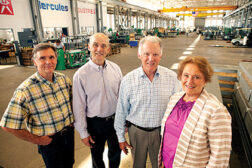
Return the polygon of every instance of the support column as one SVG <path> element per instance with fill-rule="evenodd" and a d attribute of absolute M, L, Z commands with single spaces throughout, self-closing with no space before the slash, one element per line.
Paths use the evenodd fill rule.
<path fill-rule="evenodd" d="M 119 31 L 119 6 L 118 5 L 114 7 L 114 21 L 115 29 Z"/>
<path fill-rule="evenodd" d="M 156 16 L 155 19 L 155 27 L 159 27 L 159 16 Z"/>
<path fill-rule="evenodd" d="M 71 12 L 72 18 L 73 34 L 74 35 L 80 34 L 79 20 L 78 13 L 78 9 L 77 0 L 70 0 Z"/>
<path fill-rule="evenodd" d="M 131 20 L 132 12 L 130 7 L 128 10 L 127 8 L 126 14 L 127 12 L 126 25 L 128 28 L 131 27 Z"/>
<path fill-rule="evenodd" d="M 144 29 L 147 30 L 148 28 L 148 13 L 146 11 L 144 14 Z"/>
<path fill-rule="evenodd" d="M 42 26 L 41 14 L 40 12 L 38 0 L 30 0 L 31 14 L 32 12 L 33 23 L 34 29 L 36 33 L 38 43 L 42 42 L 44 39 L 43 24 Z"/>
<path fill-rule="evenodd" d="M 140 11 L 138 11 L 136 17 L 136 25 L 137 23 L 136 28 L 139 29 L 140 27 L 140 14 L 141 16 Z"/>
<path fill-rule="evenodd" d="M 104 32 L 103 23 L 103 19 L 102 4 L 102 0 L 98 0 L 100 1 L 96 4 L 96 11 L 97 25 L 97 32 Z"/>
<path fill-rule="evenodd" d="M 126 10 L 122 8 L 121 7 L 119 14 L 119 24 L 123 27 L 127 27 L 128 22 L 127 21 L 127 10 Z"/>
<path fill-rule="evenodd" d="M 154 28 L 153 27 L 153 15 L 151 13 L 150 18 L 150 29 Z"/>

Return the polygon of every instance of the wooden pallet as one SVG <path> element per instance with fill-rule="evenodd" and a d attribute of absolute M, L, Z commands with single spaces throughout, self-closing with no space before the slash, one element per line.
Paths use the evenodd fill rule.
<path fill-rule="evenodd" d="M 110 53 L 106 56 L 108 56 L 121 53 L 121 44 L 117 43 L 112 43 L 111 46 Z"/>
<path fill-rule="evenodd" d="M 30 48 L 28 49 L 22 49 L 21 51 L 22 59 L 24 66 L 32 66 L 33 65 L 32 58 L 32 50 L 34 49 Z"/>

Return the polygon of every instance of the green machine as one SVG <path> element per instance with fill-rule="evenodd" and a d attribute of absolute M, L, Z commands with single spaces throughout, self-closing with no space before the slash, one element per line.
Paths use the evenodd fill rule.
<path fill-rule="evenodd" d="M 135 33 L 135 38 L 136 40 L 140 40 L 143 36 L 142 31 L 142 29 L 135 29 L 136 35 Z"/>
<path fill-rule="evenodd" d="M 110 42 L 113 43 L 117 43 L 128 44 L 129 42 L 129 35 L 124 34 L 126 33 L 121 32 L 120 31 L 118 36 L 117 33 L 118 32 L 114 32 L 113 34 L 112 32 L 112 35 L 110 39 Z"/>
<path fill-rule="evenodd" d="M 112 43 L 116 43 L 117 39 L 116 32 L 112 33 L 112 36 L 111 41 Z"/>
<path fill-rule="evenodd" d="M 159 38 L 159 32 L 157 27 L 155 28 L 154 29 L 154 35 L 157 35 Z"/>
<path fill-rule="evenodd" d="M 66 57 L 66 67 L 68 68 L 72 68 L 79 67 L 83 65 L 87 62 L 86 56 L 86 52 L 81 50 L 71 50 L 65 53 Z"/>
<path fill-rule="evenodd" d="M 65 55 L 63 49 L 59 49 L 58 51 L 57 49 L 57 55 L 58 55 L 57 59 L 57 63 L 56 70 L 65 70 L 66 68 L 65 64 L 65 60 L 64 55 Z"/>
<path fill-rule="evenodd" d="M 231 40 L 234 38 L 234 34 L 236 33 L 232 33 L 232 29 L 230 28 L 224 28 L 223 40 Z"/>

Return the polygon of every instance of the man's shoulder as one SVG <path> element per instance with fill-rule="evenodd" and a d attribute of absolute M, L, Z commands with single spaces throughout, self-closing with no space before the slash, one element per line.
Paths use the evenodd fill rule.
<path fill-rule="evenodd" d="M 127 73 L 124 78 L 127 79 L 128 78 L 132 78 L 137 76 L 135 75 L 140 75 L 141 71 L 140 67 L 138 68 L 137 68 Z"/>
<path fill-rule="evenodd" d="M 68 82 L 66 83 L 71 83 L 71 79 L 66 75 L 62 73 L 58 72 L 54 72 L 54 74 L 57 80 L 62 80 Z"/>
<path fill-rule="evenodd" d="M 81 74 L 82 75 L 89 74 L 89 73 L 91 70 L 91 65 L 90 67 L 89 62 L 87 62 L 87 63 L 83 65 L 75 72 L 74 76 L 77 76 Z"/>
<path fill-rule="evenodd" d="M 106 64 L 113 68 L 115 68 L 120 70 L 120 69 L 119 65 L 111 61 L 107 60 L 106 59 Z"/>
<path fill-rule="evenodd" d="M 33 74 L 23 81 L 16 89 L 17 90 L 22 91 L 26 90 L 32 86 L 37 84 L 38 82 L 39 84 L 39 81 L 37 77 L 36 73 Z"/>
<path fill-rule="evenodd" d="M 109 64 L 113 66 L 117 66 L 119 65 L 111 61 L 106 59 L 106 64 Z"/>
<path fill-rule="evenodd" d="M 68 78 L 65 74 L 58 72 L 54 72 L 55 77 L 58 78 Z"/>
<path fill-rule="evenodd" d="M 158 69 L 160 74 L 163 74 L 171 76 L 175 76 L 176 78 L 177 75 L 175 71 L 174 73 L 174 71 L 167 68 L 168 67 L 160 66 L 159 64 Z"/>

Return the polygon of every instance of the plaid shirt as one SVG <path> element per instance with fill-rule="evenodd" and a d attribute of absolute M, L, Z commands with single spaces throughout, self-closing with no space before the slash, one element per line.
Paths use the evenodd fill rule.
<path fill-rule="evenodd" d="M 53 134 L 61 130 L 66 126 L 70 125 L 74 121 L 71 106 L 71 89 L 72 85 L 70 79 L 64 75 L 59 73 L 54 72 L 54 82 L 50 82 L 46 80 L 37 72 L 36 72 L 21 84 L 16 90 L 2 118 L 0 125 L 4 127 L 15 129 L 27 129 L 31 133 L 40 136 L 48 135 Z"/>

